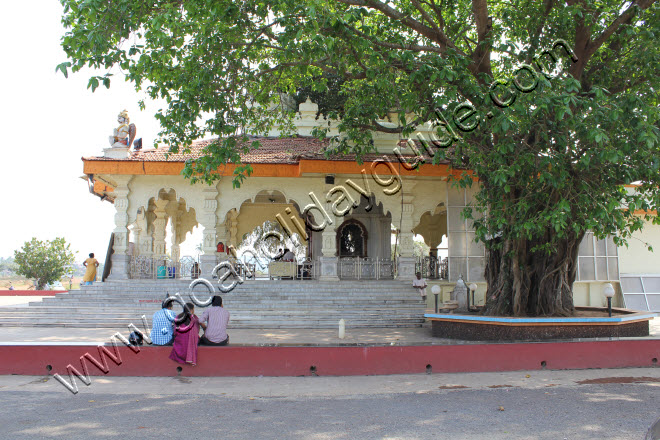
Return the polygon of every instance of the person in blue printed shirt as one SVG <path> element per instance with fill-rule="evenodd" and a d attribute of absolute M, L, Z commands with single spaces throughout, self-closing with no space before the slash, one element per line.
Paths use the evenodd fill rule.
<path fill-rule="evenodd" d="M 150 336 L 153 345 L 158 345 L 165 346 L 172 345 L 173 330 L 173 326 L 176 316 L 172 309 L 174 301 L 170 300 L 165 300 L 162 305 L 162 309 L 154 313 L 152 320 L 152 327 Z"/>

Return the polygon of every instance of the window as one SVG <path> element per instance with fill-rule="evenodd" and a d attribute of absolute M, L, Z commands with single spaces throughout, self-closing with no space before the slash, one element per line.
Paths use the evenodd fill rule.
<path fill-rule="evenodd" d="M 577 281 L 619 281 L 618 249 L 610 235 L 605 239 L 597 240 L 592 233 L 588 232 L 584 237 L 580 244 L 578 258 Z"/>
<path fill-rule="evenodd" d="M 651 275 L 621 274 L 621 286 L 623 294 L 625 307 L 634 310 L 660 312 L 660 275 Z"/>
<path fill-rule="evenodd" d="M 466 189 L 449 187 L 448 192 L 448 206 L 447 215 L 448 237 L 449 281 L 457 281 L 460 274 L 465 282 L 484 281 L 485 259 L 485 249 L 483 243 L 474 241 L 476 236 L 472 227 L 472 220 L 463 220 L 461 213 L 469 203 L 473 201 L 472 195 L 479 189 L 476 183 L 473 187 Z M 479 215 L 475 211 L 472 215 Z"/>

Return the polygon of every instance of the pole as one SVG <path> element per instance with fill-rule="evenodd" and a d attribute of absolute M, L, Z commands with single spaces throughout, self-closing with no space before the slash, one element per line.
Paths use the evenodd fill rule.
<path fill-rule="evenodd" d="M 608 297 L 608 311 L 609 317 L 612 317 L 612 298 L 610 297 Z"/>
<path fill-rule="evenodd" d="M 434 294 L 435 298 L 435 312 L 437 315 L 438 311 L 438 294 Z"/>

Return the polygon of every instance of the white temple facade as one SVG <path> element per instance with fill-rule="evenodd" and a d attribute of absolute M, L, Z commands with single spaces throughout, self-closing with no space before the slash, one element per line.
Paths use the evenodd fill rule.
<path fill-rule="evenodd" d="M 227 248 L 239 249 L 246 236 L 266 222 L 280 225 L 285 235 L 297 235 L 296 266 L 290 278 L 330 280 L 335 279 L 377 279 L 412 280 L 416 271 L 442 286 L 444 300 L 460 275 L 466 283 L 477 283 L 476 304 L 483 304 L 486 287 L 484 280 L 485 253 L 483 244 L 477 243 L 470 222 L 463 219 L 460 212 L 471 203 L 478 186 L 477 182 L 469 189 L 461 189 L 451 183 L 451 176 L 464 171 L 450 168 L 448 163 L 421 165 L 416 169 L 401 161 L 396 148 L 412 163 L 411 151 L 397 136 L 378 134 L 374 142 L 377 152 L 366 156 L 362 165 L 350 156 L 323 156 L 324 143 L 311 136 L 311 130 L 325 121 L 317 119 L 317 106 L 309 101 L 301 105 L 296 120 L 298 136 L 281 138 L 275 133 L 258 139 L 262 147 L 242 155 L 242 162 L 252 164 L 254 171 L 237 189 L 232 184 L 234 166 L 228 165 L 219 171 L 223 176 L 211 186 L 202 183 L 193 185 L 180 174 L 186 160 L 199 157 L 210 141 L 195 142 L 189 154 L 171 154 L 159 149 L 133 151 L 126 147 L 106 149 L 103 156 L 83 158 L 84 170 L 93 193 L 113 203 L 116 209 L 110 279 L 211 276 L 212 269 L 221 261 L 234 258 Z M 579 273 L 575 288 L 575 305 L 602 306 L 602 283 L 611 282 L 618 286 L 622 267 L 632 265 L 619 260 L 624 256 L 610 240 L 596 240 L 587 235 L 580 250 Z M 266 273 L 273 256 L 255 249 L 247 254 L 239 255 L 235 263 L 243 266 L 247 275 L 258 266 Z M 202 252 L 198 259 L 181 254 L 179 246 L 197 225 L 203 227 Z M 431 250 L 428 255 L 415 255 L 414 236 L 420 236 Z M 436 249 L 441 242 L 447 244 L 443 253 Z M 168 233 L 172 243 L 165 243 Z"/>

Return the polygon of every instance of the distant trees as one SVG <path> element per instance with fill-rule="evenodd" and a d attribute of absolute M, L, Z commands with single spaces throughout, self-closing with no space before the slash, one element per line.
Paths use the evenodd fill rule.
<path fill-rule="evenodd" d="M 30 241 L 24 243 L 23 247 L 19 250 L 14 251 L 14 260 L 16 267 L 16 273 L 30 279 L 34 279 L 37 290 L 43 289 L 46 284 L 59 280 L 67 271 L 67 266 L 72 264 L 74 260 L 74 253 L 70 248 L 70 244 L 66 243 L 65 238 L 56 238 L 51 241 L 42 241 L 33 237 Z"/>
<path fill-rule="evenodd" d="M 4 258 L 0 257 L 0 275 L 11 275 L 15 273 L 16 269 L 15 262 L 14 264 L 14 260 L 12 257 L 6 258 Z"/>

